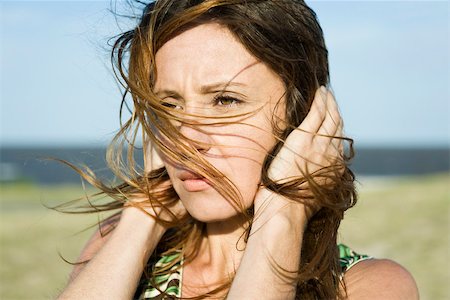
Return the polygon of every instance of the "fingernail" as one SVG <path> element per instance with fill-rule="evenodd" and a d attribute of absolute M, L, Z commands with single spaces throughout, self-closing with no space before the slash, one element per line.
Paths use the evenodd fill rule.
<path fill-rule="evenodd" d="M 320 89 L 323 94 L 326 94 L 327 92 L 327 90 L 325 86 L 321 86 Z"/>

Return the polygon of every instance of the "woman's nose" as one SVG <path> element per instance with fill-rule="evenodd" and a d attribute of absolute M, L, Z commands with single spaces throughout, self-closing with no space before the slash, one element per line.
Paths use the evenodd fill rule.
<path fill-rule="evenodd" d="M 209 151 L 212 145 L 212 143 L 210 135 L 198 126 L 193 125 L 184 124 L 180 126 L 180 133 L 186 138 L 188 143 L 197 150 L 202 153 L 205 153 Z"/>

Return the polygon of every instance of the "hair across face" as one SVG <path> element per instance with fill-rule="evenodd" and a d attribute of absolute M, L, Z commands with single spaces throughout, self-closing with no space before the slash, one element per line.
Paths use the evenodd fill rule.
<path fill-rule="evenodd" d="M 259 186 L 263 186 L 295 201 L 307 202 L 299 196 L 299 182 L 313 180 L 313 176 L 281 185 L 271 180 L 267 174 L 268 167 L 282 146 L 286 136 L 298 127 L 309 111 L 317 88 L 328 85 L 328 58 L 322 31 L 315 14 L 302 0 L 158 0 L 146 5 L 138 27 L 119 36 L 113 48 L 114 63 L 128 93 L 132 96 L 134 105 L 133 116 L 123 127 L 113 142 L 118 150 L 126 143 L 132 153 L 137 130 L 142 129 L 145 155 L 151 144 L 157 148 L 164 162 L 164 168 L 137 174 L 133 164 L 132 154 L 128 156 L 130 176 L 124 175 L 119 153 L 110 155 L 110 164 L 125 181 L 124 185 L 112 190 L 103 189 L 110 195 L 130 197 L 140 193 L 158 205 L 180 199 L 196 220 L 176 223 L 179 235 L 167 241 L 164 249 L 184 250 L 186 259 L 198 249 L 203 223 L 226 219 L 240 213 L 246 213 Z M 338 295 L 339 271 L 336 250 L 337 230 L 344 211 L 356 202 L 353 173 L 346 167 L 345 172 L 329 176 L 335 186 L 331 191 L 315 184 L 314 199 L 322 208 L 309 222 L 303 239 L 298 293 L 305 299 L 334 298 Z M 163 193 L 154 193 L 153 188 L 168 180 L 172 183 Z M 337 163 L 346 165 L 348 157 Z"/>
<path fill-rule="evenodd" d="M 165 156 L 175 162 L 188 161 L 197 164 L 184 167 L 206 177 L 216 188 L 220 194 L 241 211 L 245 211 L 247 201 L 239 188 L 235 188 L 235 181 L 226 179 L 223 174 L 207 161 L 198 157 L 198 152 L 191 147 L 172 147 L 179 145 L 178 141 L 185 140 L 186 136 L 174 130 L 169 119 L 182 116 L 169 111 L 165 108 L 183 108 L 172 103 L 165 102 L 162 109 L 158 99 L 161 94 L 155 95 L 155 84 L 161 76 L 160 64 L 156 60 L 161 49 L 179 39 L 194 28 L 207 24 L 221 25 L 232 35 L 234 44 L 240 44 L 239 50 L 251 55 L 254 61 L 265 65 L 284 85 L 284 115 L 280 122 L 273 122 L 274 127 L 271 131 L 279 141 L 266 151 L 261 177 L 264 185 L 271 185 L 266 172 L 271 161 L 282 146 L 282 140 L 301 123 L 308 111 L 316 89 L 321 85 L 326 85 L 328 78 L 327 52 L 323 40 L 322 32 L 313 12 L 301 1 L 241 1 L 185 1 L 161 0 L 149 5 L 145 11 L 139 30 L 134 30 L 134 39 L 131 48 L 129 77 L 127 81 L 137 107 L 143 107 L 138 113 L 144 121 L 144 130 L 146 124 L 151 124 L 147 131 Z M 208 57 L 208 63 L 213 65 L 221 63 L 221 69 L 230 64 L 235 65 L 236 56 L 229 52 L 226 60 L 216 49 L 206 55 L 187 58 L 194 59 L 188 67 L 201 63 Z M 227 112 L 214 110 L 206 113 L 189 108 L 185 113 L 203 114 L 209 117 L 229 118 L 234 114 L 249 113 L 253 107 L 247 105 L 239 105 L 239 110 L 229 108 Z M 252 72 L 253 67 L 241 65 L 241 69 L 221 80 L 232 83 L 234 76 L 244 73 Z M 182 47 L 194 48 L 193 44 L 202 42 L 191 38 Z M 166 139 L 162 142 L 157 140 L 157 134 L 165 135 Z M 172 76 L 182 71 L 172 68 Z M 159 123 L 152 115 L 157 112 Z M 151 82 L 151 86 L 145 86 L 144 82 Z M 197 55 L 208 51 L 196 51 Z M 243 110 L 242 106 L 247 106 L 247 110 Z M 145 110 L 150 111 L 146 116 Z M 256 190 L 257 185 L 251 187 Z M 189 55 L 185 53 L 181 57 Z"/>
<path fill-rule="evenodd" d="M 265 158 L 276 142 L 273 132 L 272 118 L 274 114 L 279 114 L 278 118 L 282 118 L 281 111 L 277 105 L 283 100 L 285 88 L 281 78 L 265 65 L 256 59 L 231 33 L 226 27 L 216 23 L 207 23 L 189 29 L 176 36 L 164 44 L 156 54 L 156 67 L 158 74 L 154 87 L 154 91 L 164 105 L 175 112 L 197 115 L 197 117 L 181 116 L 190 119 L 189 125 L 182 120 L 177 127 L 181 134 L 191 141 L 191 146 L 235 186 L 240 194 L 243 208 L 249 208 L 260 184 L 262 167 Z M 176 161 L 165 160 L 165 165 L 173 186 L 187 210 L 196 219 L 204 222 L 219 221 L 241 213 L 240 209 L 222 197 L 207 180 L 194 176 L 195 172 Z M 233 121 L 228 120 L 217 125 L 218 118 L 226 116 L 236 119 L 235 115 L 246 115 Z M 195 120 L 201 124 L 191 125 Z"/>

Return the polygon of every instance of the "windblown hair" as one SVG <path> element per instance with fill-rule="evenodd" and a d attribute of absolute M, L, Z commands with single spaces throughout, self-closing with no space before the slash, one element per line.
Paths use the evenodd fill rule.
<path fill-rule="evenodd" d="M 316 202 L 321 207 L 310 219 L 304 234 L 299 269 L 293 276 L 297 283 L 297 299 L 333 299 L 342 297 L 339 289 L 341 270 L 338 263 L 337 242 L 337 231 L 345 210 L 353 206 L 356 201 L 353 172 L 347 166 L 353 155 L 353 139 L 329 136 L 349 142 L 349 154 L 333 158 L 333 164 L 282 183 L 272 181 L 268 175 L 269 166 L 281 148 L 287 136 L 300 125 L 309 111 L 317 88 L 329 85 L 328 54 L 321 29 L 315 14 L 302 0 L 159 0 L 145 5 L 137 27 L 118 36 L 113 46 L 112 57 L 115 73 L 125 89 L 123 102 L 127 94 L 133 99 L 132 116 L 122 126 L 108 148 L 107 159 L 109 166 L 122 183 L 115 186 L 109 186 L 96 178 L 89 169 L 82 170 L 75 167 L 85 180 L 101 190 L 100 194 L 110 196 L 111 201 L 85 206 L 82 212 L 112 211 L 117 209 L 119 214 L 124 205 L 162 207 L 170 214 L 169 207 L 179 200 L 164 167 L 154 170 L 149 170 L 151 147 L 156 147 L 166 157 L 207 178 L 221 195 L 235 204 L 252 223 L 253 211 L 244 209 L 240 203 L 241 196 L 232 183 L 202 157 L 189 140 L 172 125 L 174 119 L 190 126 L 196 126 L 166 108 L 152 91 L 157 75 L 155 54 L 167 41 L 186 30 L 200 24 L 216 23 L 226 27 L 249 52 L 278 75 L 285 84 L 285 115 L 284 126 L 273 125 L 273 134 L 279 141 L 267 155 L 262 168 L 261 185 L 292 200 L 311 205 Z M 158 245 L 154 255 L 181 251 L 184 261 L 194 258 L 204 234 L 205 224 L 188 216 L 177 220 L 174 215 L 174 221 L 161 220 L 156 216 L 157 221 L 174 229 L 167 232 Z M 135 162 L 135 147 L 142 133 L 144 169 Z M 212 294 L 228 289 L 232 281 L 228 281 L 208 294 Z M 218 123 L 227 121 L 225 117 L 216 119 Z M 142 202 L 135 202 L 135 198 L 146 199 Z M 170 266 L 161 272 L 170 273 Z M 148 274 L 150 280 L 157 274 Z M 287 270 L 279 270 L 281 275 Z"/>

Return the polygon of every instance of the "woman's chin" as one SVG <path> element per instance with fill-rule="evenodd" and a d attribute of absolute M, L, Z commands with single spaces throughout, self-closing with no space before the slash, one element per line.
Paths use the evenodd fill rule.
<path fill-rule="evenodd" d="M 224 209 L 213 210 L 209 208 L 209 209 L 201 211 L 197 210 L 198 209 L 190 210 L 188 209 L 189 214 L 196 220 L 201 222 L 208 223 L 214 223 L 221 222 L 237 217 L 238 215 L 242 215 L 242 213 L 238 212 L 235 210 L 222 210 Z"/>
<path fill-rule="evenodd" d="M 244 194 L 243 202 L 240 206 L 226 199 L 218 193 L 215 189 L 211 188 L 194 192 L 187 191 L 183 185 L 174 185 L 176 191 L 188 213 L 195 219 L 201 222 L 210 223 L 225 221 L 237 217 L 240 219 L 243 215 L 242 209 L 247 209 L 253 204 L 254 193 L 249 193 L 249 195 Z M 201 183 L 193 182 L 191 188 L 201 187 Z"/>
<path fill-rule="evenodd" d="M 189 203 L 184 203 L 184 205 L 189 214 L 195 219 L 201 222 L 212 223 L 228 221 L 232 219 L 241 219 L 244 215 L 239 208 L 235 208 L 229 203 L 222 199 L 219 203 L 213 204 L 205 202 L 199 203 L 195 203 L 191 202 Z"/>

